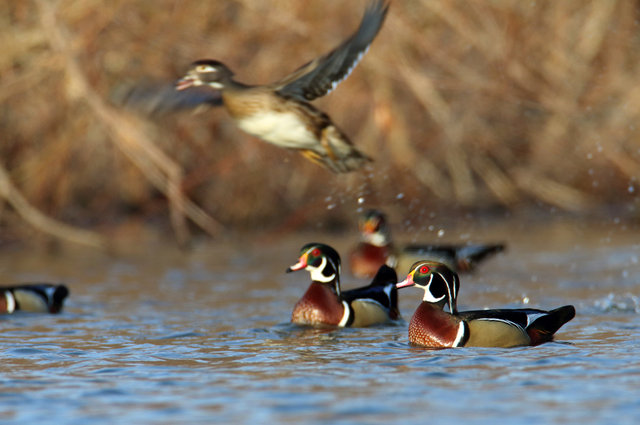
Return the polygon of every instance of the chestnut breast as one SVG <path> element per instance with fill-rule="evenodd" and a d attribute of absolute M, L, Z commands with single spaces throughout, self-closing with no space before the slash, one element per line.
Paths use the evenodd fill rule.
<path fill-rule="evenodd" d="M 344 306 L 340 300 L 330 287 L 324 284 L 316 282 L 312 282 L 304 295 L 296 304 L 293 309 L 291 321 L 296 324 L 317 325 L 323 324 L 328 325 L 338 325 L 342 319 L 344 314 Z"/>
<path fill-rule="evenodd" d="M 444 311 L 438 307 L 428 302 L 422 302 L 415 312 L 411 320 L 409 327 L 409 339 L 412 343 L 426 347 L 437 348 L 453 347 L 460 329 L 461 319 L 458 318 Z"/>
<path fill-rule="evenodd" d="M 350 256 L 350 264 L 352 273 L 358 277 L 374 277 L 381 265 L 385 264 L 391 252 L 390 247 L 380 247 L 365 243 L 359 243 Z"/>

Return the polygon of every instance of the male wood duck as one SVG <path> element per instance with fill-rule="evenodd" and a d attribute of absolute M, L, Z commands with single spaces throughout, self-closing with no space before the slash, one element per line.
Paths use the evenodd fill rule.
<path fill-rule="evenodd" d="M 435 245 L 411 245 L 396 247 L 392 241 L 390 229 L 385 215 L 380 210 L 372 209 L 364 212 L 359 219 L 360 242 L 353 249 L 350 254 L 350 265 L 351 273 L 357 277 L 372 277 L 383 263 L 400 270 L 405 270 L 416 261 L 422 259 L 427 259 L 444 263 L 450 268 L 459 272 L 472 271 L 478 263 L 493 254 L 503 251 L 505 247 L 504 244 Z"/>
<path fill-rule="evenodd" d="M 393 269 L 383 265 L 369 286 L 345 291 L 341 291 L 340 280 L 340 256 L 334 249 L 327 245 L 319 243 L 310 243 L 302 247 L 298 262 L 287 269 L 287 272 L 302 270 L 307 270 L 310 274 L 312 282 L 306 292 L 293 308 L 291 322 L 306 325 L 330 325 L 342 327 L 363 327 L 390 322 L 400 317 L 397 301 L 397 292 L 396 287 L 397 275 Z"/>
<path fill-rule="evenodd" d="M 552 340 L 555 332 L 575 316 L 575 309 L 571 304 L 548 311 L 533 309 L 509 309 L 481 310 L 458 312 L 456 302 L 459 286 L 458 275 L 444 264 L 430 261 L 420 261 L 413 265 L 406 279 L 397 284 L 397 289 L 412 286 L 417 286 L 424 291 L 424 298 L 412 317 L 409 327 L 409 339 L 411 343 L 432 348 L 463 347 L 499 347 L 534 346 Z M 444 311 L 444 305 L 448 306 L 449 312 Z"/>
<path fill-rule="evenodd" d="M 10 314 L 18 311 L 48 313 L 58 313 L 62 310 L 64 301 L 70 292 L 65 285 L 59 284 L 54 284 L 42 283 L 40 284 L 24 284 L 4 287 L 0 287 L 0 314 Z"/>
<path fill-rule="evenodd" d="M 250 86 L 233 79 L 233 72 L 225 65 L 219 61 L 207 59 L 194 62 L 184 77 L 175 84 L 178 91 L 192 87 L 205 86 L 221 92 L 222 102 L 230 115 L 242 130 L 277 146 L 298 151 L 307 158 L 337 173 L 342 173 L 357 170 L 372 160 L 356 149 L 346 135 L 334 125 L 328 115 L 312 106 L 309 102 L 330 92 L 348 76 L 366 52 L 384 22 L 388 7 L 382 0 L 376 0 L 367 8 L 357 31 L 332 51 L 309 62 L 281 80 L 268 85 Z M 212 103 L 209 98 L 202 102 Z"/>

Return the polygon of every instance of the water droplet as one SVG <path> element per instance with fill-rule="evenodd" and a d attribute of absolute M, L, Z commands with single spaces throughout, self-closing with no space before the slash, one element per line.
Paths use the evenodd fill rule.
<path fill-rule="evenodd" d="M 592 159 L 593 157 L 592 153 L 588 153 L 586 156 L 587 159 Z"/>
<path fill-rule="evenodd" d="M 436 228 L 432 225 L 429 225 L 428 228 L 429 231 L 432 231 Z"/>
<path fill-rule="evenodd" d="M 365 201 L 364 197 L 359 197 L 357 201 L 358 204 L 361 205 L 365 202 Z"/>
<path fill-rule="evenodd" d="M 628 188 L 628 192 L 630 193 L 634 193 L 635 191 L 635 189 L 633 185 L 630 185 Z"/>
<path fill-rule="evenodd" d="M 524 296 L 522 300 L 523 304 L 529 304 L 530 300 L 529 297 L 525 296 Z"/>
<path fill-rule="evenodd" d="M 439 238 L 443 236 L 445 233 L 446 232 L 442 229 L 440 229 L 437 233 L 437 235 Z"/>
<path fill-rule="evenodd" d="M 405 193 L 399 193 L 396 195 L 396 199 L 401 200 L 399 199 L 403 199 L 405 195 L 403 194 Z"/>
<path fill-rule="evenodd" d="M 327 210 L 331 210 L 335 208 L 336 206 L 336 204 L 334 203 L 327 205 Z"/>

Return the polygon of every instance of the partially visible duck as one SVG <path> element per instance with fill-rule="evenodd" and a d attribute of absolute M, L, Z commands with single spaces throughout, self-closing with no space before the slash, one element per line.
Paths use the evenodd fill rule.
<path fill-rule="evenodd" d="M 379 210 L 372 209 L 364 212 L 359 219 L 359 228 L 361 240 L 352 250 L 349 257 L 351 273 L 357 277 L 372 277 L 383 263 L 400 270 L 405 270 L 416 261 L 423 259 L 427 259 L 443 263 L 450 268 L 459 272 L 472 271 L 478 263 L 488 257 L 505 249 L 505 244 L 498 244 L 418 245 L 397 246 L 393 244 L 390 229 L 385 215 Z"/>
<path fill-rule="evenodd" d="M 35 283 L 33 284 L 23 284 L 11 286 L 0 287 L 0 314 L 10 314 L 19 311 L 49 313 L 58 313 L 62 310 L 65 298 L 69 295 L 69 289 L 64 284 Z"/>

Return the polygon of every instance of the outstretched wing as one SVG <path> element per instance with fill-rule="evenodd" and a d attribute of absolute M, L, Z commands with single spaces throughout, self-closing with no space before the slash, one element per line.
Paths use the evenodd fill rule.
<path fill-rule="evenodd" d="M 148 115 L 160 115 L 180 110 L 193 109 L 199 106 L 205 105 L 212 106 L 221 106 L 223 103 L 221 93 L 218 91 L 208 87 L 194 87 L 180 91 L 176 90 L 174 84 L 146 84 L 119 88 L 112 97 L 113 101 L 120 106 L 132 110 Z"/>
<path fill-rule="evenodd" d="M 365 12 L 358 30 L 350 37 L 330 52 L 304 65 L 285 78 L 270 86 L 284 96 L 289 96 L 304 101 L 309 101 L 327 94 L 349 75 L 364 55 L 383 24 L 389 6 L 382 0 L 377 0 L 369 5 Z"/>

